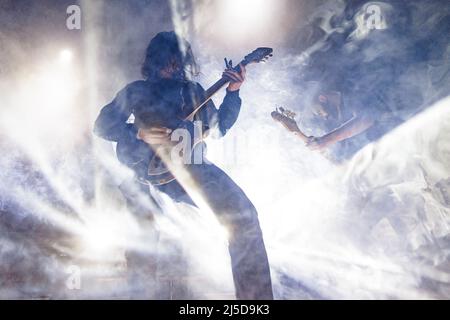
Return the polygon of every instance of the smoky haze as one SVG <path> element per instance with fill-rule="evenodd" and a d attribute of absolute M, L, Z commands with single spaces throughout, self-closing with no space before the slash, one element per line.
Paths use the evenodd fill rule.
<path fill-rule="evenodd" d="M 175 205 L 163 194 L 157 194 L 160 210 L 151 224 L 128 211 L 118 186 L 132 174 L 115 159 L 114 146 L 93 136 L 92 127 L 98 113 L 127 83 L 141 78 L 140 69 L 148 41 L 160 31 L 175 30 L 190 41 L 201 70 L 196 80 L 206 88 L 222 76 L 224 56 L 237 62 L 258 46 L 274 47 L 274 56 L 267 63 L 248 66 L 246 82 L 240 92 L 243 104 L 237 123 L 223 139 L 208 141 L 208 158 L 222 168 L 240 185 L 258 209 L 272 271 L 276 299 L 397 298 L 449 298 L 449 158 L 449 29 L 450 8 L 447 1 L 249 1 L 144 1 L 3 1 L 0 5 L 1 178 L 0 183 L 0 297 L 97 298 L 234 298 L 225 233 L 214 217 L 184 205 Z M 321 135 L 327 131 L 316 122 L 312 108 L 318 93 L 339 90 L 345 101 L 370 114 L 389 114 L 396 119 L 380 129 L 375 140 L 362 135 L 360 149 L 349 161 L 337 166 L 319 153 L 310 150 L 269 116 L 279 106 L 293 110 L 302 129 L 309 135 Z M 82 16 L 81 30 L 66 29 L 67 6 L 80 5 Z M 378 28 L 367 27 L 369 5 L 379 6 L 383 17 Z M 138 280 L 127 283 L 127 267 Z M 135 253 L 134 260 L 125 261 L 126 251 Z M 224 92 L 213 98 L 218 107 Z M 75 271 L 80 270 L 79 289 Z M 160 264 L 155 268 L 155 252 Z"/>

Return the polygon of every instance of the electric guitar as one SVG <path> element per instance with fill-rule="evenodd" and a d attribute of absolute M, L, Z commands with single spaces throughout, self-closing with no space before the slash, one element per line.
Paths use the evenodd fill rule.
<path fill-rule="evenodd" d="M 290 110 L 279 107 L 280 108 L 276 108 L 276 110 L 271 113 L 272 118 L 277 122 L 281 123 L 287 130 L 295 134 L 302 140 L 306 143 L 310 142 L 312 138 L 306 135 L 305 135 L 299 127 L 295 119 L 296 114 Z"/>
<path fill-rule="evenodd" d="M 297 123 L 295 119 L 296 114 L 289 110 L 280 107 L 271 113 L 272 118 L 277 122 L 281 123 L 287 130 L 293 133 L 299 137 L 305 144 L 308 144 L 314 142 L 316 138 L 312 136 L 308 136 L 302 132 Z M 331 162 L 339 165 L 339 160 L 337 160 L 329 150 L 325 149 L 319 151 L 321 155 Z"/>
<path fill-rule="evenodd" d="M 119 161 L 126 165 L 134 171 L 139 182 L 144 184 L 161 185 L 168 183 L 176 179 L 168 169 L 166 165 L 151 147 L 144 142 L 134 137 L 127 137 L 118 143 L 116 151 Z M 176 122 L 181 124 L 188 122 L 193 122 L 196 115 L 218 91 L 228 84 L 230 80 L 224 77 L 222 77 L 207 90 L 199 103 L 191 109 L 194 110 L 182 119 L 166 119 L 167 115 L 162 114 L 152 115 L 151 120 L 155 126 L 164 126 L 173 129 L 173 125 L 164 124 L 169 121 L 172 123 Z M 264 62 L 272 56 L 273 48 L 261 47 L 248 54 L 239 64 L 245 66 L 250 64 Z M 240 67 L 238 64 L 233 70 L 240 72 Z M 227 67 L 232 65 L 230 64 L 225 60 Z"/>

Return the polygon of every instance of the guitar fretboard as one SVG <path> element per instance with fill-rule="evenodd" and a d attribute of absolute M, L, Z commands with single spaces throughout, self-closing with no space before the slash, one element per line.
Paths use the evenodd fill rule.
<path fill-rule="evenodd" d="M 231 81 L 223 77 L 220 79 L 209 88 L 206 90 L 204 99 L 199 105 L 194 108 L 193 112 L 188 115 L 184 120 L 192 121 L 193 120 L 195 115 L 212 97 L 226 85 Z M 233 69 L 240 73 L 240 69 L 239 65 Z M 248 64 L 244 60 L 239 63 L 245 66 Z"/>

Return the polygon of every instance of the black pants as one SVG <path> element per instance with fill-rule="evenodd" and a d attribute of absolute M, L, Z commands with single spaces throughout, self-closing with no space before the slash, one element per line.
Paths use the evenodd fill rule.
<path fill-rule="evenodd" d="M 272 287 L 268 260 L 256 209 L 242 190 L 228 175 L 215 165 L 205 163 L 200 165 L 191 165 L 186 168 L 200 187 L 203 195 L 219 220 L 229 230 L 229 252 L 231 257 L 232 271 L 237 299 L 273 299 Z M 177 182 L 173 182 L 158 187 L 159 190 L 167 194 L 176 201 L 194 204 L 192 200 Z"/>
<path fill-rule="evenodd" d="M 243 300 L 268 300 L 273 298 L 269 264 L 256 209 L 242 190 L 228 175 L 215 165 L 207 163 L 199 165 L 190 165 L 186 167 L 200 188 L 203 195 L 220 222 L 229 230 L 229 251 L 231 259 L 234 284 L 237 298 Z M 193 201 L 176 180 L 167 184 L 158 186 L 159 191 L 166 193 L 175 201 L 195 205 Z M 142 215 L 146 205 L 136 205 L 139 201 L 129 194 L 130 189 L 135 188 L 142 192 L 148 191 L 144 185 L 127 187 L 123 186 L 122 190 L 126 197 L 128 205 L 136 215 Z"/>

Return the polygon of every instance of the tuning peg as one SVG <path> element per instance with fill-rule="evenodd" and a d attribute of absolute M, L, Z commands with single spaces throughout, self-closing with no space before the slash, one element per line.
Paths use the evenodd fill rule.
<path fill-rule="evenodd" d="M 228 62 L 227 58 L 224 58 L 225 65 L 226 69 L 231 69 L 233 68 L 232 63 L 233 65 L 232 60 L 229 60 Z"/>
<path fill-rule="evenodd" d="M 295 118 L 296 114 L 295 112 L 289 110 L 288 112 L 288 116 L 293 119 Z"/>

